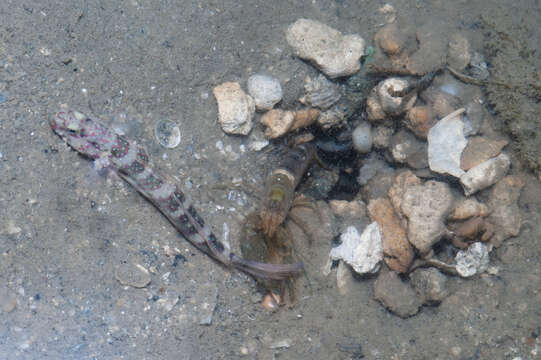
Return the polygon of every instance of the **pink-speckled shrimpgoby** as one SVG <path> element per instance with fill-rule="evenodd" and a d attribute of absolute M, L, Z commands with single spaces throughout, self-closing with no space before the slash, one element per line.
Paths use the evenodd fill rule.
<path fill-rule="evenodd" d="M 298 272 L 302 267 L 302 263 L 292 264 L 271 264 L 245 260 L 231 252 L 229 248 L 219 241 L 208 226 L 198 214 L 194 208 L 191 199 L 168 176 L 154 166 L 145 148 L 135 141 L 120 135 L 97 120 L 73 110 L 58 111 L 50 120 L 51 127 L 68 145 L 81 154 L 92 159 L 100 159 L 105 161 L 110 169 L 114 171 L 160 210 L 183 236 L 199 249 L 214 259 L 227 266 L 236 268 L 256 277 L 280 280 L 287 278 Z"/>

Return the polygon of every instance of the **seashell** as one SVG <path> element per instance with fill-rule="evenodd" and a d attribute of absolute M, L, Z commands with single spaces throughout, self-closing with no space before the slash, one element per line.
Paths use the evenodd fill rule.
<path fill-rule="evenodd" d="M 369 120 L 383 120 L 387 115 L 392 116 L 397 116 L 405 112 L 411 108 L 417 99 L 417 95 L 407 79 L 397 78 L 389 78 L 382 81 L 371 91 L 367 100 L 367 112 Z"/>
<path fill-rule="evenodd" d="M 181 133 L 179 127 L 172 121 L 163 119 L 156 122 L 154 130 L 156 139 L 161 146 L 171 149 L 177 147 L 181 140 Z"/>
<path fill-rule="evenodd" d="M 412 95 L 410 93 L 411 88 L 409 80 L 397 78 L 390 78 L 383 81 L 378 85 L 377 90 L 382 109 L 387 114 L 396 116 L 406 111 L 413 106 L 417 97 L 416 93 Z"/>
<path fill-rule="evenodd" d="M 317 78 L 313 79 L 307 77 L 304 85 L 305 95 L 299 99 L 300 102 L 306 105 L 324 110 L 328 109 L 338 102 L 342 96 L 342 92 L 340 86 L 328 80 L 324 75 L 320 74 Z"/>
<path fill-rule="evenodd" d="M 272 109 L 274 105 L 281 101 L 283 93 L 279 80 L 271 76 L 260 74 L 254 74 L 248 78 L 247 85 L 248 92 L 255 102 L 256 109 L 259 111 L 266 111 Z"/>

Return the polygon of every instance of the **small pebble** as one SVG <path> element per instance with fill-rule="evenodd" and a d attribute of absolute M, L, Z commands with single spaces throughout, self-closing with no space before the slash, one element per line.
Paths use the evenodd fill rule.
<path fill-rule="evenodd" d="M 359 153 L 367 153 L 371 151 L 373 141 L 372 134 L 371 126 L 368 122 L 364 122 L 355 128 L 352 134 L 353 146 Z"/>

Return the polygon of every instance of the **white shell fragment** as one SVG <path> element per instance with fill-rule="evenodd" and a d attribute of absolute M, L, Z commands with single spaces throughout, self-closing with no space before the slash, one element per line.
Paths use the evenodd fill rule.
<path fill-rule="evenodd" d="M 367 226 L 360 236 L 355 226 L 350 226 L 341 234 L 340 238 L 342 242 L 340 246 L 333 248 L 330 253 L 331 260 L 342 260 L 351 266 L 358 274 L 374 273 L 378 271 L 380 267 L 379 263 L 383 258 L 383 250 L 381 232 L 376 221 Z"/>
<path fill-rule="evenodd" d="M 462 152 L 467 145 L 467 141 L 463 133 L 464 124 L 459 116 L 466 110 L 461 108 L 444 117 L 433 126 L 429 131 L 427 139 L 428 143 L 428 158 L 429 166 L 432 171 L 444 174 L 449 174 L 456 177 L 462 176 L 464 172 L 461 168 L 461 156 Z"/>
<path fill-rule="evenodd" d="M 174 148 L 180 144 L 181 138 L 181 133 L 179 128 L 173 121 L 167 120 L 160 120 L 156 122 L 154 130 L 156 139 L 161 146 L 168 148 Z"/>
<path fill-rule="evenodd" d="M 239 84 L 235 82 L 227 82 L 213 88 L 213 92 L 218 104 L 219 117 L 218 119 L 223 131 L 229 134 L 247 135 L 250 131 L 252 127 L 252 120 L 255 113 L 255 103 L 251 96 L 247 95 L 241 88 Z"/>
<path fill-rule="evenodd" d="M 489 262 L 489 251 L 487 245 L 480 242 L 476 242 L 469 246 L 467 250 L 462 250 L 457 253 L 455 260 L 457 264 L 456 269 L 459 275 L 463 277 L 469 277 L 487 270 Z"/>
<path fill-rule="evenodd" d="M 324 24 L 317 21 L 306 19 L 300 19 L 287 28 L 286 37 L 288 44 L 293 47 L 296 55 L 313 63 L 324 73 L 330 78 L 334 78 L 351 75 L 360 70 L 360 58 L 364 55 L 365 41 L 360 35 L 343 35 L 338 31 Z"/>
<path fill-rule="evenodd" d="M 500 181 L 505 175 L 509 169 L 511 163 L 508 155 L 502 153 L 498 156 L 490 159 L 472 168 L 460 177 L 460 181 L 464 188 L 465 195 L 468 196 L 478 191 L 488 187 Z"/>
<path fill-rule="evenodd" d="M 260 74 L 255 74 L 250 76 L 247 82 L 247 87 L 248 93 L 254 98 L 256 109 L 259 111 L 264 111 L 272 109 L 282 98 L 283 92 L 279 80 L 271 76 Z"/>

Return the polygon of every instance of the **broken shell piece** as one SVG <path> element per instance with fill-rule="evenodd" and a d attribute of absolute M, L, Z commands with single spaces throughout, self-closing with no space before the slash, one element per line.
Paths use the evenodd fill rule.
<path fill-rule="evenodd" d="M 334 260 L 342 260 L 351 266 L 358 274 L 374 273 L 378 271 L 380 267 L 380 262 L 383 258 L 383 253 L 381 233 L 377 222 L 373 222 L 364 229 L 361 236 L 354 226 L 350 226 L 341 234 L 340 239 L 342 241 L 341 245 L 332 249 L 329 256 Z"/>
<path fill-rule="evenodd" d="M 468 196 L 478 191 L 488 187 L 500 181 L 505 175 L 509 169 L 511 163 L 508 155 L 502 153 L 498 156 L 490 159 L 472 168 L 460 177 L 460 181 L 464 189 L 465 195 Z"/>
<path fill-rule="evenodd" d="M 371 91 L 367 100 L 367 111 L 369 120 L 380 120 L 384 119 L 386 115 L 393 116 L 397 116 L 409 110 L 413 105 L 417 98 L 417 94 L 412 92 L 413 90 L 410 83 L 407 79 L 395 78 L 389 78 L 382 81 Z"/>
<path fill-rule="evenodd" d="M 271 292 L 266 294 L 262 302 L 262 306 L 268 310 L 270 311 L 274 311 L 278 309 L 278 308 L 281 303 L 281 299 L 280 295 Z"/>
<path fill-rule="evenodd" d="M 267 127 L 264 134 L 268 138 L 275 139 L 285 134 L 290 131 L 309 126 L 315 122 L 319 115 L 319 111 L 316 109 L 306 109 L 295 111 L 277 109 L 273 109 L 264 114 L 261 119 L 261 123 Z"/>
<path fill-rule="evenodd" d="M 381 103 L 381 106 L 384 112 L 391 115 L 399 115 L 411 108 L 415 102 L 418 95 L 408 96 L 411 90 L 409 81 L 405 79 L 395 78 L 389 78 L 380 83 L 377 88 L 378 95 Z"/>
<path fill-rule="evenodd" d="M 322 110 L 328 109 L 338 102 L 342 96 L 342 92 L 339 86 L 327 79 L 324 75 L 320 74 L 317 78 L 313 79 L 306 77 L 304 87 L 305 95 L 299 99 L 301 103 L 312 107 L 316 107 Z"/>
<path fill-rule="evenodd" d="M 428 162 L 431 170 L 438 173 L 447 174 L 457 177 L 463 176 L 464 172 L 460 167 L 461 155 L 464 148 L 466 147 L 467 141 L 463 133 L 463 123 L 460 115 L 465 111 L 464 107 L 449 114 L 439 121 L 429 130 L 427 139 L 428 143 Z"/>

